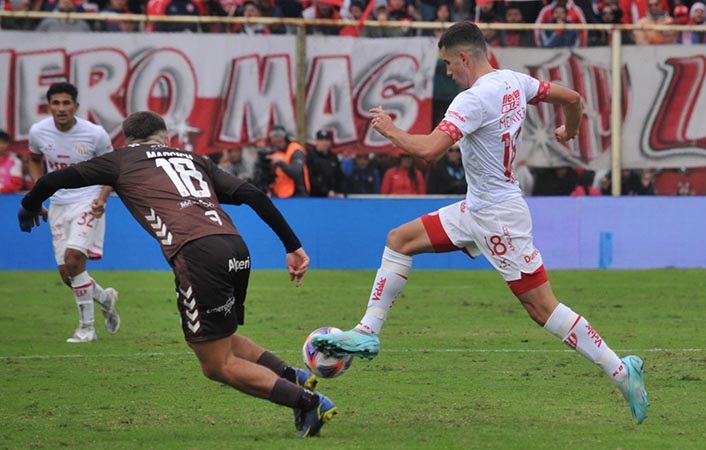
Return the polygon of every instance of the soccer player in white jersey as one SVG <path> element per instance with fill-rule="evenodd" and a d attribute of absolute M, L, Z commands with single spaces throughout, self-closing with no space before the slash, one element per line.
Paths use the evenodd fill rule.
<path fill-rule="evenodd" d="M 473 257 L 483 254 L 500 273 L 533 320 L 599 367 L 618 388 L 629 403 L 634 420 L 639 424 L 646 418 L 648 403 L 643 377 L 643 361 L 636 356 L 618 357 L 586 319 L 557 300 L 550 286 L 540 253 L 533 243 L 531 217 L 514 174 L 514 162 L 528 105 L 543 101 L 562 106 L 566 123 L 554 131 L 557 141 L 565 142 L 577 136 L 583 112 L 582 102 L 578 92 L 510 70 L 495 70 L 488 62 L 483 34 L 475 24 L 465 22 L 452 25 L 440 38 L 439 47 L 449 75 L 463 89 L 451 103 L 441 123 L 428 135 L 412 135 L 396 127 L 389 114 L 381 108 L 373 108 L 372 126 L 396 146 L 415 156 L 431 161 L 437 160 L 455 143 L 459 141 L 468 189 L 465 199 L 407 223 L 389 232 L 380 267 L 373 285 L 365 315 L 353 330 L 313 338 L 312 343 L 328 354 L 351 354 L 372 359 L 379 351 L 379 333 L 393 303 L 405 285 L 412 266 L 412 257 L 417 254 L 463 251 Z"/>
<path fill-rule="evenodd" d="M 51 198 L 48 218 L 51 229 L 55 257 L 62 280 L 72 289 L 79 313 L 79 326 L 67 342 L 76 343 L 95 341 L 97 337 L 94 325 L 94 301 L 99 303 L 107 331 L 114 335 L 120 327 L 120 319 L 116 309 L 118 294 L 114 288 L 103 289 L 86 271 L 86 260 L 102 258 L 105 229 L 105 202 L 111 191 L 110 187 L 92 186 L 83 188 L 58 190 Z M 61 82 L 50 85 L 47 94 L 48 108 L 51 116 L 36 123 L 30 128 L 29 137 L 30 156 L 29 171 L 35 181 L 43 175 L 45 166 L 49 173 L 112 151 L 111 139 L 103 128 L 76 116 L 78 108 L 76 87 L 69 83 Z"/>

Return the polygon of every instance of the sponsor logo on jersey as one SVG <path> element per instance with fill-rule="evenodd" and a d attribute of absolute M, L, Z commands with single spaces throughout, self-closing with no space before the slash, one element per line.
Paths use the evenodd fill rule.
<path fill-rule="evenodd" d="M 512 93 L 503 95 L 502 104 L 502 109 L 501 113 L 504 114 L 513 110 L 520 106 L 520 91 L 516 88 Z"/>
<path fill-rule="evenodd" d="M 236 258 L 229 259 L 228 264 L 228 271 L 238 272 L 239 270 L 243 270 L 250 269 L 250 256 L 244 260 L 240 260 Z"/>
<path fill-rule="evenodd" d="M 527 263 L 529 263 L 533 261 L 539 254 L 539 253 L 538 249 L 535 248 L 533 252 L 529 255 L 525 255 L 524 257 L 524 261 Z"/>

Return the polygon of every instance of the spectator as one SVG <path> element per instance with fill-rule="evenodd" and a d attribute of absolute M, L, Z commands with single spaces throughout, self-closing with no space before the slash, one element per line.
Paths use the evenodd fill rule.
<path fill-rule="evenodd" d="M 352 0 L 348 9 L 350 17 L 345 19 L 359 21 L 362 17 L 365 9 L 365 5 L 362 0 Z M 355 25 L 349 25 L 341 28 L 339 32 L 339 36 L 345 36 L 358 37 L 362 28 L 361 26 Z"/>
<path fill-rule="evenodd" d="M 392 195 L 422 195 L 426 194 L 426 186 L 422 172 L 416 168 L 413 157 L 407 153 L 403 153 L 400 157 L 398 166 L 390 168 L 386 171 L 382 181 L 381 194 Z"/>
<path fill-rule="evenodd" d="M 338 8 L 340 8 L 342 4 L 342 0 L 313 0 L 312 5 L 302 11 L 302 17 L 305 19 L 325 19 L 340 20 L 342 19 Z M 307 34 L 324 35 L 339 35 L 339 27 L 336 25 L 312 25 L 307 27 Z"/>
<path fill-rule="evenodd" d="M 93 31 L 87 21 L 79 19 L 69 18 L 44 18 L 39 24 L 36 29 L 36 31 L 53 33 L 56 32 L 88 32 Z M 73 0 L 58 0 L 56 4 L 56 12 L 61 13 L 69 13 L 78 12 L 74 3 Z"/>
<path fill-rule="evenodd" d="M 35 29 L 38 23 L 38 20 L 30 18 L 8 17 L 0 18 L 0 29 L 26 31 L 31 31 Z M 38 11 L 41 7 L 41 0 L 0 0 L 0 10 L 5 11 Z"/>
<path fill-rule="evenodd" d="M 601 196 L 602 194 L 601 190 L 593 186 L 594 181 L 595 177 L 595 172 L 588 170 L 577 170 L 578 174 L 577 179 L 577 185 L 573 192 L 569 195 L 574 196 Z"/>
<path fill-rule="evenodd" d="M 452 22 L 453 20 L 451 16 L 451 8 L 449 4 L 444 2 L 439 2 L 433 17 L 428 21 L 442 23 L 448 22 Z M 433 36 L 439 39 L 444 30 L 443 26 L 438 28 L 430 29 L 425 29 L 420 33 L 424 36 Z M 422 11 L 424 11 L 424 3 L 422 3 Z"/>
<path fill-rule="evenodd" d="M 270 30 L 264 23 L 253 23 L 249 24 L 237 24 L 234 28 L 235 32 L 240 34 L 257 35 L 267 35 L 272 34 Z M 242 6 L 242 17 L 249 18 L 257 18 L 262 17 L 262 12 L 259 4 L 252 1 L 245 1 Z"/>
<path fill-rule="evenodd" d="M 279 198 L 302 197 L 308 196 L 310 191 L 310 182 L 308 170 L 306 163 L 306 151 L 298 142 L 290 140 L 288 133 L 283 126 L 274 126 L 270 133 L 270 140 L 273 152 L 267 157 L 271 162 L 274 180 L 269 186 L 270 194 Z"/>
<path fill-rule="evenodd" d="M 565 6 L 566 14 L 566 22 L 573 24 L 586 24 L 587 22 L 584 12 L 573 0 L 555 0 L 543 7 L 536 20 L 536 24 L 542 24 L 551 23 L 554 19 L 554 7 L 557 5 L 561 5 Z M 588 34 L 585 30 L 578 33 L 578 46 L 586 46 Z M 540 29 L 535 32 L 535 39 L 537 47 L 542 47 L 541 36 Z"/>
<path fill-rule="evenodd" d="M 0 194 L 15 193 L 22 189 L 23 183 L 23 165 L 21 160 L 15 153 L 8 151 L 9 141 L 9 135 L 0 129 Z"/>
<path fill-rule="evenodd" d="M 653 179 L 654 177 L 652 172 L 648 170 L 644 170 L 639 177 L 639 183 L 635 191 L 635 195 L 655 195 L 655 191 Z"/>
<path fill-rule="evenodd" d="M 573 47 L 577 47 L 579 42 L 578 37 L 578 32 L 575 30 L 569 30 L 553 29 L 551 30 L 540 30 L 541 44 L 542 48 Z M 552 19 L 546 23 L 551 24 L 572 24 L 567 17 L 567 10 L 566 6 L 557 3 L 552 10 Z"/>
<path fill-rule="evenodd" d="M 299 0 L 274 0 L 274 8 L 271 14 L 268 14 L 264 9 L 262 12 L 264 17 L 293 18 L 302 18 L 303 6 Z M 282 34 L 287 33 L 296 34 L 296 26 L 288 24 L 286 25 L 276 25 L 270 26 L 271 33 Z"/>
<path fill-rule="evenodd" d="M 692 185 L 689 181 L 683 181 L 678 183 L 677 188 L 675 195 L 680 196 L 691 196 L 695 195 L 695 191 Z"/>
<path fill-rule="evenodd" d="M 476 7 L 474 15 L 468 18 L 468 21 L 476 23 L 485 23 L 489 24 L 498 23 L 503 23 L 502 17 L 495 11 L 496 3 L 492 0 L 476 0 Z M 491 29 L 483 29 L 482 32 L 485 40 L 490 46 L 499 47 L 503 45 L 501 40 L 502 34 L 500 31 Z"/>
<path fill-rule="evenodd" d="M 538 174 L 535 185 L 533 195 L 538 196 L 568 196 L 573 192 L 577 184 L 577 175 L 572 167 L 564 167 L 552 168 L 541 170 Z"/>
<path fill-rule="evenodd" d="M 615 3 L 604 3 L 601 7 L 596 23 L 609 25 L 614 24 L 621 24 L 622 12 Z M 603 30 L 590 30 L 588 37 L 588 46 L 607 46 L 611 44 L 612 40 L 612 32 Z M 622 42 L 627 43 L 625 38 L 629 34 L 624 32 L 620 34 L 623 36 Z"/>
<path fill-rule="evenodd" d="M 371 160 L 371 165 L 377 168 L 380 174 L 381 180 L 384 178 L 385 173 L 390 169 L 397 166 L 399 163 L 399 157 L 396 155 L 389 152 L 385 152 L 376 154 Z"/>
<path fill-rule="evenodd" d="M 689 11 L 689 18 L 688 25 L 697 26 L 703 26 L 705 22 L 706 10 L 706 5 L 702 2 L 696 1 L 698 2 L 693 3 Z M 679 34 L 679 42 L 686 44 L 702 44 L 706 43 L 706 31 L 685 31 L 680 33 Z"/>
<path fill-rule="evenodd" d="M 255 166 L 255 160 L 249 152 L 248 152 L 247 156 L 244 148 L 240 147 L 223 151 L 220 159 L 218 163 L 218 167 L 233 175 L 241 178 L 247 181 L 252 182 L 254 178 Z"/>
<path fill-rule="evenodd" d="M 387 0 L 388 9 L 387 10 L 387 17 L 390 21 L 405 22 L 412 22 L 416 19 L 408 12 L 406 0 Z M 416 29 L 405 27 L 399 27 L 397 28 L 390 28 L 391 32 L 396 36 L 416 36 Z"/>
<path fill-rule="evenodd" d="M 337 156 L 332 152 L 333 140 L 333 136 L 331 132 L 327 130 L 319 130 L 316 134 L 316 140 L 315 147 L 308 154 L 307 162 L 309 170 L 311 189 L 309 194 L 313 197 L 343 197 L 345 190 L 345 176 L 342 171 L 340 162 Z"/>
<path fill-rule="evenodd" d="M 99 31 L 114 32 L 133 32 L 137 30 L 138 26 L 138 22 L 113 20 L 106 21 L 99 21 L 96 26 Z M 108 6 L 100 12 L 107 14 L 129 14 L 128 4 L 128 0 L 109 0 Z"/>
<path fill-rule="evenodd" d="M 505 47 L 534 47 L 535 45 L 533 32 L 530 30 L 505 30 L 503 33 L 502 40 Z M 525 23 L 522 10 L 519 6 L 511 4 L 506 10 L 505 17 L 505 22 L 509 24 L 518 24 Z"/>
<path fill-rule="evenodd" d="M 158 16 L 189 16 L 196 17 L 208 14 L 207 6 L 202 3 L 191 0 L 149 0 L 147 4 L 146 11 L 147 15 Z M 170 32 L 198 32 L 202 31 L 197 22 L 152 22 L 145 26 L 145 31 Z"/>
<path fill-rule="evenodd" d="M 634 30 L 635 43 L 639 45 L 648 45 L 669 44 L 677 42 L 677 33 L 672 31 L 666 31 L 648 30 Z M 643 26 L 654 25 L 668 25 L 673 23 L 673 19 L 667 14 L 663 8 L 660 0 L 648 0 L 648 9 L 647 14 L 638 21 L 637 25 Z"/>
<path fill-rule="evenodd" d="M 350 194 L 380 194 L 381 183 L 379 170 L 372 164 L 369 156 L 365 154 L 357 154 L 354 159 L 355 165 L 352 170 L 351 174 L 347 178 L 347 184 L 346 192 Z"/>
<path fill-rule="evenodd" d="M 467 187 L 464 170 L 461 159 L 460 147 L 456 144 L 449 149 L 448 152 L 431 167 L 428 174 L 427 193 L 432 194 L 459 195 L 464 195 L 467 191 Z"/>

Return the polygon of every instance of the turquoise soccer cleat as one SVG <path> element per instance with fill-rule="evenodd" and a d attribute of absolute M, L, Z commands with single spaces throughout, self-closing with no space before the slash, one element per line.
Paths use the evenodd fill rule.
<path fill-rule="evenodd" d="M 630 405 L 632 415 L 637 424 L 641 424 L 647 417 L 647 409 L 650 405 L 647 392 L 644 385 L 644 364 L 641 358 L 633 355 L 629 355 L 621 359 L 628 371 L 627 377 L 619 387 L 621 392 Z"/>
<path fill-rule="evenodd" d="M 316 335 L 311 338 L 311 344 L 320 351 L 327 355 L 341 356 L 344 355 L 352 355 L 371 360 L 379 353 L 380 347 L 379 337 L 375 335 L 363 334 L 351 330 L 342 332 L 322 335 Z"/>

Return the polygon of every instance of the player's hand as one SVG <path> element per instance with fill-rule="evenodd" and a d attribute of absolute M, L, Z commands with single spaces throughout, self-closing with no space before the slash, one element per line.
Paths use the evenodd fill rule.
<path fill-rule="evenodd" d="M 572 133 L 568 133 L 564 124 L 561 126 L 555 129 L 554 133 L 557 140 L 557 141 L 562 142 L 566 142 L 574 138 L 578 135 L 578 129 L 576 132 Z"/>
<path fill-rule="evenodd" d="M 34 211 L 30 211 L 21 206 L 20 207 L 17 214 L 20 227 L 21 231 L 30 233 L 33 227 L 40 225 L 40 216 L 46 223 L 47 219 L 47 210 L 43 206 L 40 210 Z"/>
<path fill-rule="evenodd" d="M 296 278 L 296 286 L 300 287 L 302 283 L 305 272 L 307 271 L 310 259 L 304 249 L 300 247 L 300 248 L 287 254 L 286 259 L 287 269 L 290 276 L 290 281 L 294 281 Z"/>
<path fill-rule="evenodd" d="M 91 210 L 95 218 L 99 218 L 102 217 L 105 212 L 106 208 L 105 207 L 105 200 L 98 198 L 97 198 L 92 201 Z"/>
<path fill-rule="evenodd" d="M 395 128 L 391 116 L 386 112 L 385 112 L 381 106 L 373 108 L 369 111 L 374 114 L 371 123 L 374 129 L 384 136 L 388 138 L 388 132 Z"/>

